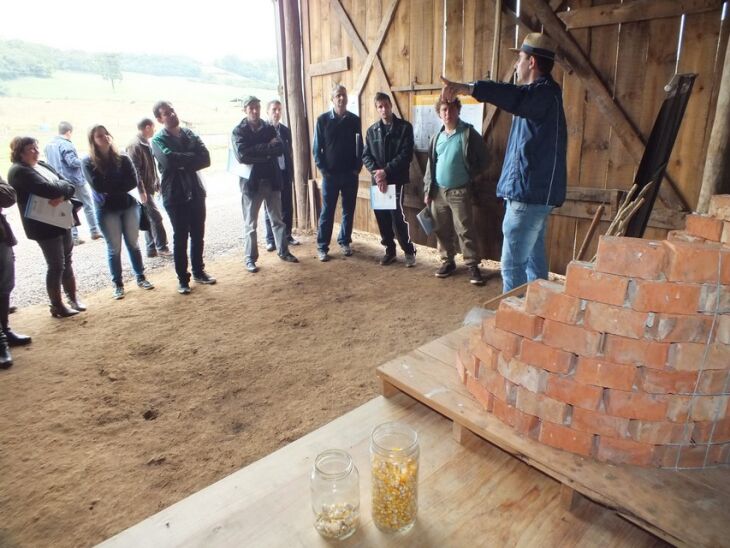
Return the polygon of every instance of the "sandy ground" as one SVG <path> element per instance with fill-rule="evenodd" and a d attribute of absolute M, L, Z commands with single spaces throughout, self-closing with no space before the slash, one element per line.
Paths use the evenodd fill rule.
<path fill-rule="evenodd" d="M 384 268 L 376 263 L 382 249 L 374 236 L 357 235 L 354 256 L 318 263 L 311 235 L 295 250 L 302 263 L 287 265 L 264 251 L 258 275 L 245 273 L 239 253 L 208 262 L 208 270 L 220 280 L 216 286 L 196 286 L 188 297 L 177 295 L 171 266 L 149 275 L 158 288 L 146 293 L 130 285 L 125 300 L 112 301 L 106 288 L 86 298 L 90 311 L 66 320 L 51 319 L 44 304 L 25 307 L 11 317 L 13 327 L 34 337 L 32 346 L 14 350 L 15 366 L 0 374 L 0 546 L 90 546 L 104 539 L 284 445 L 377 395 L 375 366 L 460 326 L 467 310 L 501 291 L 501 280 L 495 277 L 482 289 L 470 285 L 463 266 L 456 275 L 443 281 L 432 276 L 437 264 L 435 251 L 420 248 L 417 268 L 405 269 L 402 261 Z"/>

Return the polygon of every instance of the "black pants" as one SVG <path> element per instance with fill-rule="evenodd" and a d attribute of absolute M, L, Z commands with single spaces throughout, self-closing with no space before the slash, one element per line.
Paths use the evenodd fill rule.
<path fill-rule="evenodd" d="M 386 253 L 394 255 L 396 251 L 395 238 L 397 237 L 398 242 L 405 254 L 415 254 L 415 248 L 411 240 L 410 235 L 409 223 L 406 220 L 402 205 L 403 195 L 403 185 L 396 185 L 396 209 L 392 210 L 374 210 L 375 215 L 381 236 L 381 243 L 386 249 Z"/>
<path fill-rule="evenodd" d="M 180 282 L 189 282 L 190 276 L 188 269 L 187 243 L 190 239 L 190 259 L 193 275 L 198 276 L 204 272 L 203 254 L 204 248 L 204 236 L 206 211 L 204 198 L 195 198 L 188 203 L 164 205 L 173 226 L 173 253 L 176 273 Z"/>
<path fill-rule="evenodd" d="M 282 219 L 285 224 L 285 235 L 287 238 L 291 237 L 293 222 L 293 207 L 292 184 L 288 179 L 285 171 L 282 171 L 282 180 L 281 199 Z M 268 210 L 265 210 L 265 217 L 266 239 L 267 244 L 274 244 L 275 240 L 268 212 Z"/>
<path fill-rule="evenodd" d="M 38 240 L 38 244 L 42 251 L 47 264 L 46 286 L 49 297 L 54 305 L 60 304 L 54 301 L 60 294 L 61 288 L 69 286 L 69 284 L 74 278 L 74 274 L 72 265 L 73 238 L 70 229 L 65 231 L 63 235 L 54 237 L 49 239 Z"/>

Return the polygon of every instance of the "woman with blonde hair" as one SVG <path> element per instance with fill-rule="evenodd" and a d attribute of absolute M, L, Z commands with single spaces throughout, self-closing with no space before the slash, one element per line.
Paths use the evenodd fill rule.
<path fill-rule="evenodd" d="M 132 269 L 136 277 L 137 284 L 140 288 L 148 290 L 155 287 L 144 277 L 144 267 L 138 241 L 140 211 L 136 200 L 128 193 L 138 186 L 137 174 L 129 157 L 119 154 L 113 142 L 112 136 L 103 125 L 95 125 L 89 130 L 88 137 L 90 150 L 89 156 L 82 161 L 82 168 L 85 176 L 92 188 L 96 209 L 98 223 L 106 241 L 109 268 L 114 286 L 113 299 L 121 299 L 125 296 L 121 262 L 121 251 L 122 237 L 128 251 Z M 148 197 L 140 191 L 140 199 L 144 203 Z"/>

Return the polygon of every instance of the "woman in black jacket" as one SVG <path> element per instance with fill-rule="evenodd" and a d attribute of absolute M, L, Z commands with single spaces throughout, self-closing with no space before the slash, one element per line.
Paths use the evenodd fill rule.
<path fill-rule="evenodd" d="M 137 174 L 129 157 L 118 153 L 111 135 L 103 125 L 95 125 L 90 130 L 88 135 L 90 155 L 82 161 L 82 169 L 86 179 L 92 187 L 99 226 L 106 240 L 109 269 L 114 286 L 113 299 L 120 299 L 124 297 L 124 287 L 122 275 L 121 256 L 122 237 L 127 248 L 131 264 L 139 287 L 147 290 L 155 288 L 144 276 L 144 267 L 138 241 L 140 211 L 137 202 L 128 192 L 138 187 Z M 142 189 L 139 196 L 143 203 L 148 198 Z"/>
<path fill-rule="evenodd" d="M 11 159 L 13 163 L 8 174 L 8 182 L 17 192 L 17 204 L 21 213 L 23 227 L 28 239 L 37 241 L 47 263 L 46 286 L 50 301 L 50 312 L 53 317 L 69 317 L 87 309 L 78 299 L 75 278 L 72 266 L 73 241 L 70 227 L 64 228 L 28 218 L 25 213 L 31 196 L 46 200 L 55 207 L 72 198 L 75 190 L 73 184 L 62 179 L 58 173 L 49 165 L 38 160 L 40 154 L 37 140 L 31 137 L 15 137 L 11 143 Z M 61 289 L 62 285 L 68 297 L 70 308 L 63 303 Z"/>

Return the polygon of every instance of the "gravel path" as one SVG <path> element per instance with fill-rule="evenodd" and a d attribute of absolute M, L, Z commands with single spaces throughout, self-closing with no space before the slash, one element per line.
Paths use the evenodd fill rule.
<path fill-rule="evenodd" d="M 205 245 L 205 260 L 209 261 L 224 255 L 242 254 L 242 215 L 240 207 L 240 194 L 237 177 L 225 172 L 203 173 L 208 194 Z M 11 302 L 19 307 L 48 302 L 45 287 L 46 266 L 40 249 L 37 243 L 26 238 L 21 224 L 18 207 L 14 207 L 5 211 L 19 243 L 14 248 L 16 259 L 16 286 L 11 296 Z M 108 287 L 111 296 L 111 284 L 106 261 L 106 246 L 104 240 L 90 240 L 85 218 L 81 214 L 82 224 L 80 234 L 85 243 L 75 247 L 73 253 L 74 267 L 80 294 L 85 295 Z M 147 258 L 144 252 L 144 236 L 141 232 L 139 240 L 143 252 L 146 274 L 154 284 L 154 272 L 163 269 L 173 269 L 172 258 Z M 133 277 L 126 250 L 123 248 L 122 255 L 125 283 L 132 283 Z M 160 203 L 168 235 L 171 241 L 172 230 L 164 209 Z M 259 241 L 263 233 L 260 226 Z"/>

